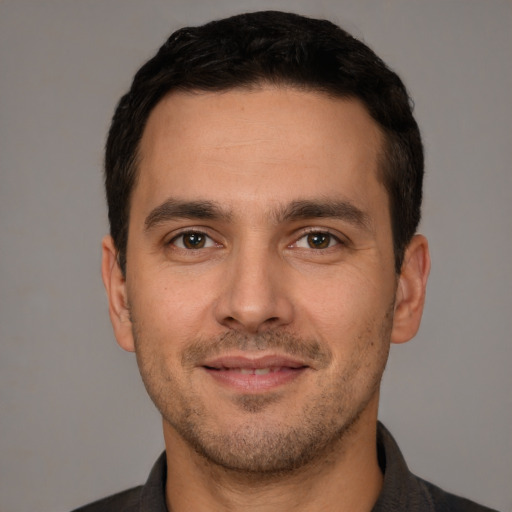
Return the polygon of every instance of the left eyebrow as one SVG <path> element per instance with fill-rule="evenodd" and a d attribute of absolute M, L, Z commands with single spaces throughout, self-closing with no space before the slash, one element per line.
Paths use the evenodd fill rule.
<path fill-rule="evenodd" d="M 231 213 L 221 207 L 218 203 L 210 201 L 183 201 L 172 198 L 169 198 L 150 212 L 144 221 L 145 231 L 149 231 L 156 226 L 165 222 L 181 218 L 191 219 L 226 220 L 231 219 Z"/>
<path fill-rule="evenodd" d="M 343 200 L 321 199 L 319 200 L 300 200 L 294 201 L 280 209 L 276 211 L 274 215 L 276 222 L 303 220 L 315 218 L 330 218 L 342 220 L 367 231 L 373 231 L 373 224 L 369 215 L 349 201 Z"/>

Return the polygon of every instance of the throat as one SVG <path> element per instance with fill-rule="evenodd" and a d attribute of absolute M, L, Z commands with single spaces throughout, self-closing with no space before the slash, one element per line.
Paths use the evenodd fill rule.
<path fill-rule="evenodd" d="M 204 512 L 217 512 L 241 510 L 245 512 L 267 511 L 272 512 L 318 512 L 328 510 L 352 512 L 370 512 L 377 499 L 382 487 L 383 477 L 378 462 L 376 446 L 376 434 L 372 437 L 356 428 L 351 428 L 345 437 L 333 445 L 326 446 L 318 458 L 292 470 L 282 471 L 249 471 L 224 466 L 199 453 L 174 431 L 169 436 L 171 427 L 167 425 L 166 444 L 168 456 L 168 470 L 166 488 L 166 498 L 168 509 L 177 512 L 193 510 Z M 250 459 L 251 453 L 247 452 L 246 456 Z"/>

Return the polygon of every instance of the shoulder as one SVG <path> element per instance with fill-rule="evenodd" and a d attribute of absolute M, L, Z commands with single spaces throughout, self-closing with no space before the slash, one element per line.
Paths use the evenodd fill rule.
<path fill-rule="evenodd" d="M 137 512 L 149 510 L 156 512 L 167 512 L 165 501 L 166 461 L 166 455 L 164 451 L 154 465 L 146 482 L 144 485 L 138 486 L 91 503 L 75 510 L 72 512 Z"/>
<path fill-rule="evenodd" d="M 443 490 L 435 485 L 420 478 L 416 477 L 421 487 L 423 487 L 425 495 L 427 495 L 433 510 L 437 512 L 497 512 L 493 510 L 462 497 L 454 495 Z"/>
<path fill-rule="evenodd" d="M 384 475 L 383 487 L 378 500 L 372 512 L 394 512 L 398 511 L 419 512 L 493 512 L 492 510 L 466 499 L 447 492 L 433 484 L 411 473 L 396 442 L 390 432 L 379 422 L 377 433 L 377 448 L 380 465 Z"/>
<path fill-rule="evenodd" d="M 74 510 L 73 512 L 135 512 L 138 508 L 141 492 L 143 488 L 141 485 L 107 497 L 84 506 Z"/>

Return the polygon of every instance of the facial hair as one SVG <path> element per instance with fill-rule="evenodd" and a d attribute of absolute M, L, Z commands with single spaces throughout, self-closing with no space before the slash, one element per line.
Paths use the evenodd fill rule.
<path fill-rule="evenodd" d="M 210 463 L 228 470 L 254 477 L 287 474 L 326 456 L 334 445 L 338 445 L 355 424 L 372 399 L 377 394 L 389 351 L 389 341 L 392 323 L 392 308 L 378 326 L 369 326 L 357 340 L 351 341 L 356 347 L 340 371 L 326 371 L 333 363 L 333 355 L 326 345 L 314 339 L 305 339 L 286 332 L 272 331 L 252 336 L 233 331 L 212 339 L 195 339 L 184 345 L 177 371 L 173 371 L 166 363 L 165 359 L 150 351 L 151 340 L 144 340 L 141 327 L 134 321 L 134 336 L 139 369 L 148 393 L 159 410 L 164 420 L 193 450 Z M 262 394 L 237 394 L 233 399 L 238 415 L 245 415 L 243 420 L 219 427 L 215 421 L 215 413 L 197 388 L 187 385 L 187 379 L 205 359 L 220 355 L 234 349 L 241 351 L 261 351 L 275 350 L 288 355 L 297 357 L 316 369 L 314 390 L 298 407 L 290 409 L 290 398 L 280 392 L 270 392 Z M 267 413 L 281 405 L 292 412 L 277 419 Z"/>

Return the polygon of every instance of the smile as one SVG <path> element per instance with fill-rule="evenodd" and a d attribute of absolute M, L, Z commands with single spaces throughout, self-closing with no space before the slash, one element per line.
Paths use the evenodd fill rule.
<path fill-rule="evenodd" d="M 215 382 L 234 391 L 246 392 L 261 392 L 273 390 L 293 381 L 306 372 L 309 367 L 300 361 L 281 356 L 266 356 L 253 359 L 243 356 L 226 356 L 205 363 L 202 367 Z"/>
<path fill-rule="evenodd" d="M 283 369 L 280 367 L 273 367 L 271 368 L 226 368 L 222 370 L 227 371 L 231 371 L 240 373 L 246 375 L 266 375 L 270 373 L 280 372 Z"/>

